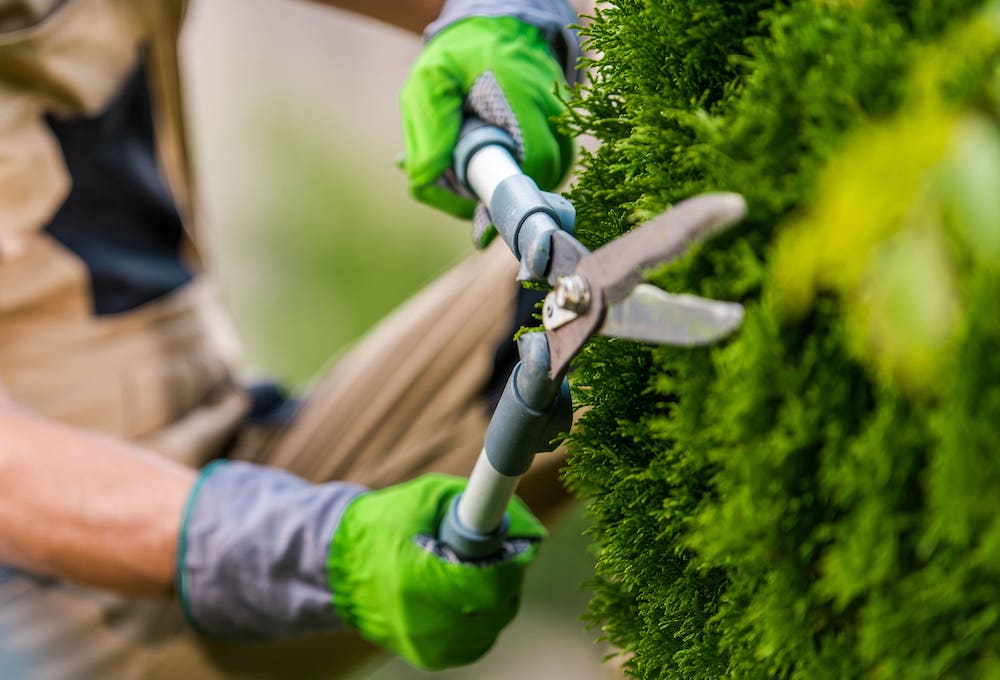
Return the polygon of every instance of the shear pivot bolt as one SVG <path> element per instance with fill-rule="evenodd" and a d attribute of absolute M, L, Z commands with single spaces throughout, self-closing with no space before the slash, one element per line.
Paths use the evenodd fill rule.
<path fill-rule="evenodd" d="M 557 286 L 554 292 L 556 305 L 561 308 L 580 314 L 586 312 L 590 305 L 590 289 L 586 280 L 578 274 L 561 277 L 557 280 Z"/>

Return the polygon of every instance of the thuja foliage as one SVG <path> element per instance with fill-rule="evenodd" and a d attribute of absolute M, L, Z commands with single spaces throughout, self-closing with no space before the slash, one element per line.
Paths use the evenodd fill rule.
<path fill-rule="evenodd" d="M 574 433 L 568 482 L 589 500 L 599 561 L 589 617 L 625 655 L 627 672 L 641 678 L 1000 678 L 1000 88 L 1000 5 L 970 0 L 854 0 L 718 1 L 619 0 L 600 4 L 585 35 L 595 54 L 591 83 L 576 92 L 567 126 L 598 138 L 572 191 L 582 240 L 593 248 L 685 197 L 713 189 L 741 192 L 750 209 L 744 223 L 651 276 L 669 290 L 743 302 L 748 312 L 738 335 L 709 349 L 650 348 L 619 340 L 596 340 L 580 355 L 574 377 L 575 401 L 588 407 Z"/>

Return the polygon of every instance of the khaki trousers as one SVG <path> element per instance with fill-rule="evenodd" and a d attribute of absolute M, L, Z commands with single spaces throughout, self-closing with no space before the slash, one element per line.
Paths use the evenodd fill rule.
<path fill-rule="evenodd" d="M 338 361 L 307 396 L 304 407 L 289 425 L 277 430 L 249 429 L 239 433 L 230 457 L 281 467 L 315 481 L 350 480 L 381 488 L 431 470 L 467 476 L 480 449 L 488 418 L 481 392 L 491 373 L 494 349 L 509 331 L 515 311 L 514 259 L 501 243 L 450 271 L 391 315 Z M 184 624 L 177 603 L 129 600 L 18 572 L 0 572 L 0 678 L 102 678 L 330 678 L 344 675 L 379 653 L 352 632 L 266 643 L 218 643 L 197 638 Z M 557 478 L 562 453 L 540 455 L 520 486 L 519 495 L 547 522 L 569 501 Z M 213 429 L 204 427 L 215 411 L 228 418 L 242 397 L 219 395 L 190 419 L 195 433 Z M 183 449 L 186 435 L 181 425 L 147 441 L 166 441 L 173 450 Z M 190 449 L 199 448 L 194 434 Z"/>

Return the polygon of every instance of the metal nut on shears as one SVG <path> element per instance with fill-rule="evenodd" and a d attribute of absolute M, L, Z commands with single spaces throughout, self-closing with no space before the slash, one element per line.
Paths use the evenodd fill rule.
<path fill-rule="evenodd" d="M 591 298 L 590 286 L 582 276 L 574 274 L 558 278 L 556 288 L 546 296 L 543 308 L 543 324 L 546 329 L 552 330 L 568 323 L 578 318 L 582 314 L 586 313 L 590 306 Z"/>
<path fill-rule="evenodd" d="M 574 274 L 558 278 L 554 292 L 555 296 L 555 302 L 560 308 L 580 314 L 586 312 L 590 305 L 591 296 L 589 283 L 579 274 Z"/>

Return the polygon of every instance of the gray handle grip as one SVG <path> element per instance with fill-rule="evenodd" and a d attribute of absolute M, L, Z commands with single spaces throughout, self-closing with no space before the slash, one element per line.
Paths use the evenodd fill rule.
<path fill-rule="evenodd" d="M 478 119 L 470 118 L 463 125 L 453 156 L 453 166 L 460 181 L 485 205 L 490 206 L 495 188 L 507 178 L 523 174 L 515 158 L 517 151 L 516 143 L 507 132 L 499 128 L 488 125 Z"/>
<path fill-rule="evenodd" d="M 512 373 L 490 422 L 483 449 L 470 476 L 466 491 L 454 501 L 438 532 L 439 538 L 450 546 L 464 559 L 478 559 L 494 554 L 500 550 L 507 533 L 506 509 L 515 491 L 519 479 L 530 467 L 536 453 L 554 450 L 553 440 L 561 433 L 569 430 L 572 422 L 572 407 L 568 383 L 561 376 L 554 380 L 549 377 L 549 352 L 544 333 L 537 332 L 524 334 L 518 343 L 521 360 Z"/>

